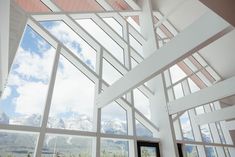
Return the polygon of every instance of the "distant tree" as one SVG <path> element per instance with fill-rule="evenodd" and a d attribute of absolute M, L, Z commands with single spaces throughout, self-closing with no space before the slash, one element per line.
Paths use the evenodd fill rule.
<path fill-rule="evenodd" d="M 28 153 L 27 157 L 31 157 L 30 153 Z"/>
<path fill-rule="evenodd" d="M 60 157 L 59 152 L 56 152 L 56 157 Z"/>

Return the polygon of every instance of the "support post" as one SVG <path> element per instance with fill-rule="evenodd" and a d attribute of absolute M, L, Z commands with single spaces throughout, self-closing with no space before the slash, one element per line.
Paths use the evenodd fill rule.
<path fill-rule="evenodd" d="M 153 122 L 160 128 L 159 137 L 161 139 L 160 144 L 161 155 L 164 157 L 178 157 L 178 151 L 176 143 L 176 140 L 174 132 L 173 122 L 171 116 L 169 116 L 167 104 L 166 90 L 164 84 L 164 79 L 162 74 L 161 74 L 157 76 L 155 80 L 156 88 L 155 94 L 151 100 L 152 108 L 150 109 L 154 111 L 154 115 L 158 115 L 154 117 L 152 117 Z"/>

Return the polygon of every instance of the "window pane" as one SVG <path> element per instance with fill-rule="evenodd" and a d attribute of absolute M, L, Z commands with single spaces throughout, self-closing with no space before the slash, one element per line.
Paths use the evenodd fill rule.
<path fill-rule="evenodd" d="M 192 131 L 191 124 L 188 114 L 188 112 L 185 112 L 184 114 L 180 116 L 180 121 L 183 134 L 184 139 L 187 140 L 194 140 L 194 137 Z"/>
<path fill-rule="evenodd" d="M 127 121 L 126 114 L 127 116 L 126 110 L 125 110 L 119 105 L 115 102 L 112 103 L 108 105 L 103 108 L 102 107 L 101 114 L 101 132 L 111 134 L 127 134 Z"/>
<path fill-rule="evenodd" d="M 130 34 L 129 33 L 129 38 L 131 47 L 132 47 L 142 56 L 144 56 L 143 52 L 143 48 L 141 44 Z"/>
<path fill-rule="evenodd" d="M 134 16 L 132 17 L 127 17 L 127 20 L 130 25 L 131 23 L 131 26 L 137 30 L 137 31 L 141 33 L 141 29 L 138 23 L 136 22 L 139 21 L 138 16 Z"/>
<path fill-rule="evenodd" d="M 200 127 L 202 135 L 202 140 L 205 142 L 210 142 L 208 143 L 213 142 L 213 140 L 211 134 L 210 129 L 208 125 L 209 124 L 204 124 L 206 125 L 201 125 Z"/>
<path fill-rule="evenodd" d="M 96 51 L 83 39 L 77 34 L 66 24 L 62 21 L 43 21 L 45 22 L 41 22 L 42 26 L 46 29 L 61 42 L 71 51 L 78 57 L 87 65 L 93 70 L 95 70 L 96 60 Z"/>
<path fill-rule="evenodd" d="M 111 29 L 114 29 L 122 38 L 123 36 L 123 31 L 122 27 L 114 18 L 110 17 L 111 18 L 103 18 L 104 21 L 111 27 L 113 28 Z"/>
<path fill-rule="evenodd" d="M 48 127 L 52 128 L 69 129 L 76 130 L 91 131 L 92 129 L 93 110 L 95 87 L 94 83 L 90 80 L 81 72 L 73 65 L 66 59 L 62 56 L 60 56 L 59 64 L 55 82 L 54 92 L 53 93 L 51 107 L 49 116 Z"/>
<path fill-rule="evenodd" d="M 124 62 L 124 58 L 122 46 L 121 48 L 108 34 L 104 32 L 104 30 L 99 27 L 93 20 L 89 19 L 82 19 L 80 20 L 76 20 L 79 25 L 80 25 L 101 44 L 115 57 L 122 63 Z"/>
<path fill-rule="evenodd" d="M 185 150 L 186 157 L 198 157 L 197 148 L 196 146 L 190 145 L 185 145 L 184 148 L 184 152 Z"/>
<path fill-rule="evenodd" d="M 141 92 L 137 89 L 132 90 L 135 92 L 133 92 L 134 96 L 134 104 L 137 109 L 145 116 L 149 119 L 150 119 L 150 106 L 149 99 Z"/>
<path fill-rule="evenodd" d="M 193 93 L 200 90 L 200 88 L 191 80 L 193 79 L 188 78 L 188 82 L 190 87 L 191 93 Z"/>
<path fill-rule="evenodd" d="M 131 57 L 131 67 L 133 68 L 137 66 L 138 64 L 138 62 L 134 59 Z"/>
<path fill-rule="evenodd" d="M 101 157 L 126 157 L 130 156 L 127 154 L 129 154 L 128 150 L 129 146 L 128 148 L 129 143 L 128 141 L 124 141 L 111 139 L 101 139 Z"/>
<path fill-rule="evenodd" d="M 184 95 L 181 83 L 178 84 L 173 87 L 175 96 L 175 100 L 176 99 L 183 97 Z"/>
<path fill-rule="evenodd" d="M 50 75 L 52 68 L 53 60 L 54 62 L 55 49 L 50 45 L 40 36 L 32 29 L 27 25 L 21 42 L 15 57 L 11 70 L 9 74 L 7 86 L 0 101 L 0 114 L 3 116 L 0 119 L 0 123 L 20 125 L 39 126 L 41 122 L 41 118 L 45 103 L 47 94 L 48 84 L 50 79 Z"/>
<path fill-rule="evenodd" d="M 170 70 L 171 77 L 172 81 L 172 83 L 174 83 L 184 78 L 185 76 L 186 78 L 186 75 L 183 71 L 178 65 L 175 65 L 171 67 Z"/>
<path fill-rule="evenodd" d="M 122 77 L 121 73 L 118 72 L 109 62 L 104 59 L 103 60 L 103 70 L 102 77 L 104 80 L 105 81 L 110 85 L 112 84 Z"/>
<path fill-rule="evenodd" d="M 196 107 L 195 110 L 197 115 L 202 114 L 204 114 L 205 113 L 204 108 L 203 106 L 198 106 L 200 107 Z"/>
<path fill-rule="evenodd" d="M 153 137 L 153 133 L 141 123 L 137 120 L 136 121 L 136 134 L 137 136 L 148 137 Z"/>
<path fill-rule="evenodd" d="M 86 137 L 67 136 L 63 135 L 56 135 L 48 134 L 50 135 L 46 135 L 44 142 L 42 153 L 42 157 L 85 157 L 91 157 L 92 155 L 92 138 Z"/>
<path fill-rule="evenodd" d="M 10 133 L 4 132 L 0 132 L 0 156 L 5 157 L 33 157 L 37 140 L 38 135 L 29 133 L 25 134 L 27 133 L 11 132 Z"/>
<path fill-rule="evenodd" d="M 208 146 L 205 147 L 206 155 L 208 157 L 217 157 L 214 147 L 206 147 Z"/>

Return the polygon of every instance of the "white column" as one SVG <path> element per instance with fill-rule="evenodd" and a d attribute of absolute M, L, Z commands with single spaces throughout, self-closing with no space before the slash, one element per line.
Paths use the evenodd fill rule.
<path fill-rule="evenodd" d="M 10 1 L 6 0 L 1 0 L 0 3 L 0 15 L 1 19 L 0 26 L 0 63 L 0 95 L 1 97 L 1 93 L 4 88 L 6 81 L 8 73 L 9 68 L 8 64 L 8 60 L 9 56 L 8 57 L 9 43 L 9 37 L 10 19 Z"/>
<path fill-rule="evenodd" d="M 143 49 L 145 59 L 146 58 L 152 54 L 158 48 L 157 43 L 156 37 L 154 29 L 154 25 L 152 9 L 151 2 L 150 0 L 143 0 L 141 6 L 142 11 L 139 17 L 139 21 L 141 28 L 141 33 L 146 40 L 146 43 L 143 44 Z"/>
<path fill-rule="evenodd" d="M 159 136 L 160 140 L 160 148 L 162 157 L 178 157 L 178 151 L 176 143 L 176 139 L 175 137 L 173 124 L 171 116 L 169 116 L 168 111 L 167 105 L 167 101 L 166 92 L 164 84 L 164 79 L 162 75 L 163 74 L 161 74 L 157 76 L 155 80 L 156 86 L 155 85 L 156 89 L 155 94 L 151 100 L 152 120 L 154 124 L 160 128 Z"/>

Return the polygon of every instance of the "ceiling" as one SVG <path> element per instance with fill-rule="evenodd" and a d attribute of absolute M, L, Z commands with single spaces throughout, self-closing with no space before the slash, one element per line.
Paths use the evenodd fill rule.
<path fill-rule="evenodd" d="M 197 0 L 152 0 L 152 6 L 154 10 L 160 10 L 160 11 L 163 15 L 167 16 L 171 23 L 180 31 L 182 30 L 191 24 L 201 16 L 207 11 L 210 10 L 200 2 Z"/>
<path fill-rule="evenodd" d="M 201 16 L 208 11 L 210 11 L 210 9 L 208 8 L 198 0 L 152 0 L 152 3 L 153 9 L 158 10 L 168 17 L 168 20 L 180 31 L 181 31 L 191 24 Z M 234 45 L 235 37 L 235 30 L 234 30 L 216 41 L 212 43 L 204 48 L 199 52 L 202 56 L 215 71 L 224 79 L 226 79 L 230 77 L 235 76 L 235 66 L 234 62 L 235 56 L 235 43 Z"/>

